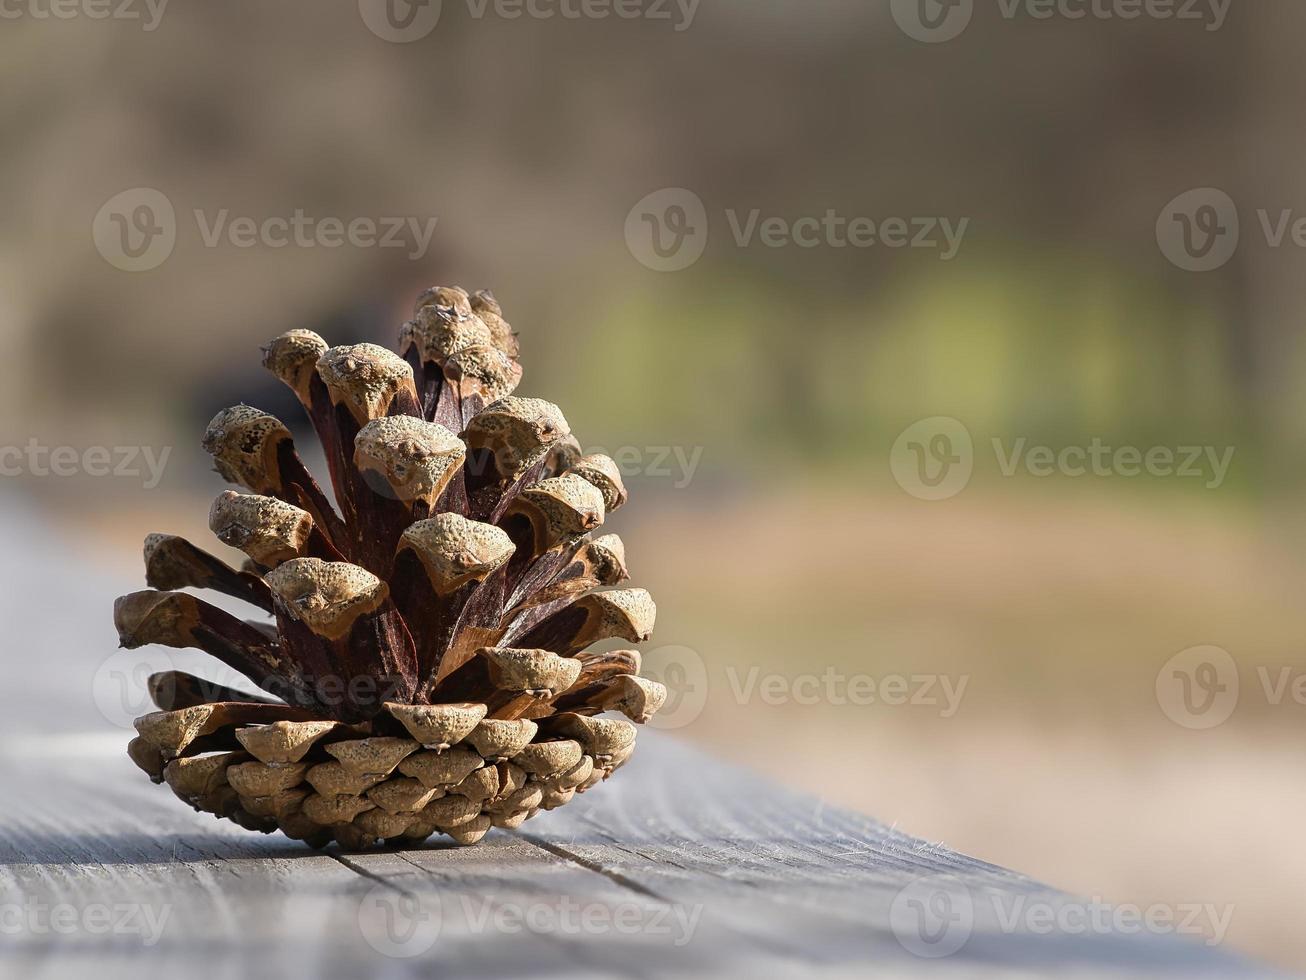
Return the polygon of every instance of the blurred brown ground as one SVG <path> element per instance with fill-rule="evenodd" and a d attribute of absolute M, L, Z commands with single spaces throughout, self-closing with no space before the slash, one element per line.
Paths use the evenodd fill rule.
<path fill-rule="evenodd" d="M 1077 892 L 1122 902 L 1232 903 L 1231 944 L 1281 964 L 1306 969 L 1295 901 L 1306 884 L 1306 856 L 1295 832 L 1306 798 L 1305 706 L 1256 696 L 1256 668 L 1306 670 L 1302 493 L 1306 468 L 1302 253 L 1257 241 L 1255 209 L 1306 208 L 1300 104 L 1306 7 L 1294 0 L 1235 4 L 1219 32 L 1182 22 L 1006 19 L 982 3 L 965 35 L 944 45 L 920 45 L 895 28 L 886 0 L 705 0 L 687 31 L 656 22 L 476 19 L 449 0 L 435 33 L 414 45 L 386 44 L 366 30 L 354 5 L 175 2 L 153 33 L 126 22 L 21 18 L 0 22 L 0 444 L 174 446 L 164 482 L 4 477 L 0 491 L 30 496 L 103 562 L 135 563 L 141 534 L 164 529 L 207 541 L 206 506 L 219 487 L 196 443 L 214 411 L 242 399 L 292 417 L 293 401 L 257 368 L 257 344 L 292 326 L 313 327 L 333 342 L 392 339 L 415 293 L 435 281 L 494 287 L 523 340 L 526 393 L 557 401 L 586 445 L 703 450 L 692 481 L 640 476 L 613 527 L 626 537 L 634 578 L 660 601 L 656 647 L 689 646 L 705 664 L 704 709 L 681 733 L 785 781 Z M 912 499 L 888 479 L 889 448 L 906 424 L 936 414 L 961 418 L 977 441 L 1236 446 L 1230 478 L 1214 490 L 1167 479 L 1002 479 L 988 458 L 965 493 L 935 504 Z M 832 208 L 847 216 L 964 215 L 971 231 L 952 262 L 909 251 L 735 247 L 723 212 L 819 217 Z M 193 210 L 241 215 L 438 216 L 433 251 L 204 247 Z M 955 716 L 920 706 L 740 703 L 733 683 L 754 664 L 763 672 L 967 675 Z M 1157 215 L 1176 194 L 1205 185 L 1225 189 L 1242 208 L 1244 245 L 1222 270 L 1194 276 L 1167 263 L 1154 241 Z M 1186 731 L 1157 708 L 1156 674 L 1173 654 L 1200 643 L 1227 648 L 1240 665 L 1244 694 L 1232 719 L 1209 731 Z M 98 208 L 121 190 L 144 186 L 167 194 L 181 225 L 175 253 L 157 270 L 124 274 L 97 255 L 89 228 Z M 713 216 L 706 255 L 683 273 L 657 274 L 633 259 L 622 229 L 635 202 L 665 186 L 694 190 Z"/>

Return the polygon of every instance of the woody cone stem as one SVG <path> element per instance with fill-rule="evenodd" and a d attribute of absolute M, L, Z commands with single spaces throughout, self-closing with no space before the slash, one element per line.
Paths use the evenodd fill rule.
<path fill-rule="evenodd" d="M 437 833 L 470 845 L 496 826 L 510 829 L 600 783 L 631 757 L 635 724 L 647 721 L 666 700 L 666 688 L 639 676 L 640 658 L 633 650 L 594 652 L 589 647 L 614 638 L 640 643 L 651 634 L 656 609 L 647 591 L 616 587 L 628 578 L 623 541 L 599 528 L 628 498 L 619 471 L 608 456 L 584 454 L 560 409 L 550 401 L 513 395 L 522 376 L 517 339 L 493 295 L 435 286 L 423 292 L 400 332 L 399 354 L 370 343 L 334 347 L 312 331 L 290 330 L 263 348 L 263 364 L 295 393 L 324 449 L 332 495 L 308 472 L 284 423 L 258 408 L 240 404 L 217 414 L 202 440 L 219 473 L 236 486 L 213 501 L 208 525 L 220 542 L 245 554 L 239 568 L 175 535 L 151 534 L 145 545 L 147 590 L 118 599 L 114 616 L 122 646 L 197 647 L 246 677 L 261 695 L 174 669 L 150 677 L 149 694 L 160 710 L 142 718 L 127 752 L 139 767 L 190 805 L 246 828 L 349 849 L 416 842 Z M 250 605 L 250 621 L 181 590 L 210 589 Z"/>

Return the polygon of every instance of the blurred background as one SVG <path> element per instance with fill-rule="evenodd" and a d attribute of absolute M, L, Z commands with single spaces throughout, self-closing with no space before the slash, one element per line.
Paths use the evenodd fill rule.
<path fill-rule="evenodd" d="M 1184 0 L 1180 3 L 887 0 L 582 0 L 311 3 L 13 0 L 0 15 L 0 517 L 9 546 L 3 608 L 12 634 L 0 663 L 6 697 L 74 703 L 78 731 L 112 727 L 91 696 L 92 677 L 114 653 L 110 599 L 139 582 L 139 539 L 150 530 L 182 533 L 210 547 L 207 506 L 221 486 L 198 439 L 216 410 L 243 400 L 283 416 L 310 445 L 292 396 L 259 367 L 258 345 L 290 327 L 314 328 L 333 343 L 394 341 L 419 289 L 436 283 L 493 288 L 520 337 L 526 373 L 519 393 L 559 402 L 583 446 L 618 458 L 633 498 L 609 525 L 626 539 L 634 582 L 654 592 L 661 614 L 646 660 L 677 692 L 661 725 L 722 755 L 927 838 L 1088 896 L 1170 910 L 1206 903 L 1231 911 L 1226 944 L 1288 967 L 1306 968 L 1295 900 L 1306 887 L 1306 853 L 1295 841 L 1306 802 L 1306 507 L 1306 345 L 1300 323 L 1306 267 L 1306 134 L 1299 123 L 1306 7 L 1294 0 Z M 32 628 L 68 637 L 66 662 L 31 664 L 20 640 Z M 103 615 L 69 617 L 58 591 Z"/>

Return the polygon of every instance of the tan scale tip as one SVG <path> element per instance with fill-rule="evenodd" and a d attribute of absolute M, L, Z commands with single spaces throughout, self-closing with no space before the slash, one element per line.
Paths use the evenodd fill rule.
<path fill-rule="evenodd" d="M 311 383 L 316 371 L 317 362 L 329 348 L 325 340 L 314 331 L 303 329 L 294 329 L 275 338 L 262 348 L 263 366 L 276 376 L 295 392 L 300 401 L 307 406 L 311 404 Z"/>
<path fill-rule="evenodd" d="M 179 798 L 191 803 L 212 795 L 228 783 L 227 770 L 233 763 L 248 758 L 242 753 L 226 753 L 222 754 L 174 759 L 164 768 L 164 779 Z"/>
<path fill-rule="evenodd" d="M 526 694 L 541 698 L 553 697 L 570 687 L 578 679 L 582 666 L 580 661 L 545 650 L 535 649 L 485 648 L 478 651 L 487 661 L 491 681 L 497 689 L 515 694 Z"/>
<path fill-rule="evenodd" d="M 325 797 L 317 793 L 309 795 L 304 801 L 302 807 L 304 815 L 318 824 L 326 826 L 351 823 L 359 814 L 374 808 L 376 804 L 362 797 L 350 796 L 341 796 Z"/>
<path fill-rule="evenodd" d="M 127 751 L 129 758 L 157 784 L 165 780 L 165 767 L 167 762 L 157 748 L 142 736 L 138 735 L 129 741 Z"/>
<path fill-rule="evenodd" d="M 491 403 L 511 394 L 520 382 L 522 375 L 521 365 L 513 358 L 498 348 L 487 344 L 464 349 L 448 358 L 444 366 L 445 377 L 456 385 L 461 396 L 479 395 L 486 403 Z"/>
<path fill-rule="evenodd" d="M 244 551 L 252 560 L 264 566 L 274 567 L 303 553 L 314 527 L 313 517 L 306 511 L 273 497 L 239 493 L 227 489 L 216 498 L 210 510 L 209 527 L 221 542 Z"/>
<path fill-rule="evenodd" d="M 595 756 L 597 761 L 622 753 L 633 747 L 638 731 L 635 725 L 624 719 L 598 718 L 567 712 L 550 719 L 551 731 L 579 740 L 589 754 Z"/>
<path fill-rule="evenodd" d="M 556 477 L 548 478 L 523 490 L 510 506 L 510 512 L 524 515 L 531 523 L 534 533 L 536 550 L 541 552 L 568 538 L 577 536 L 600 526 L 606 516 L 602 492 L 591 483 L 572 473 Z"/>
<path fill-rule="evenodd" d="M 592 454 L 581 457 L 569 467 L 568 472 L 580 477 L 598 488 L 603 496 L 606 510 L 612 513 L 627 502 L 627 493 L 620 470 L 614 460 L 604 454 Z"/>
<path fill-rule="evenodd" d="M 615 585 L 629 578 L 624 543 L 617 534 L 606 534 L 595 538 L 587 545 L 588 556 L 593 563 L 595 574 L 600 584 L 608 586 Z"/>
<path fill-rule="evenodd" d="M 143 554 L 147 583 L 153 588 L 163 590 L 182 589 L 192 584 L 191 565 L 178 555 L 188 549 L 188 543 L 179 536 L 152 532 L 144 538 Z"/>
<path fill-rule="evenodd" d="M 390 812 L 380 807 L 363 812 L 355 818 L 352 826 L 363 834 L 368 840 L 389 840 L 403 836 L 416 821 L 417 816 L 413 813 Z"/>
<path fill-rule="evenodd" d="M 499 771 L 496 766 L 486 766 L 472 772 L 459 783 L 448 790 L 449 793 L 463 796 L 475 802 L 482 803 L 497 795 L 500 790 L 500 782 Z"/>
<path fill-rule="evenodd" d="M 464 317 L 471 315 L 472 305 L 468 292 L 460 286 L 433 286 L 423 290 L 416 301 L 413 314 L 418 315 L 427 307 L 450 310 L 455 316 Z"/>
<path fill-rule="evenodd" d="M 528 744 L 512 761 L 533 775 L 540 778 L 548 778 L 567 771 L 580 763 L 584 755 L 581 744 L 573 739 L 563 739 L 554 741 L 543 742 Z"/>
<path fill-rule="evenodd" d="M 270 797 L 293 788 L 301 783 L 308 767 L 303 763 L 270 765 L 262 762 L 246 762 L 231 766 L 227 773 L 227 780 L 242 797 Z"/>
<path fill-rule="evenodd" d="M 443 365 L 447 360 L 472 348 L 493 346 L 494 338 L 486 323 L 477 315 L 457 316 L 449 308 L 431 305 L 424 308 L 401 329 L 400 349 L 405 350 L 411 346 L 415 346 L 422 361 Z"/>
<path fill-rule="evenodd" d="M 290 431 L 278 418 L 251 406 L 241 405 L 222 410 L 209 423 L 202 441 L 203 448 L 213 457 L 215 468 L 224 479 L 259 493 L 281 490 L 279 471 L 276 458 L 280 442 L 291 439 Z"/>
<path fill-rule="evenodd" d="M 539 727 L 532 721 L 523 719 L 511 720 L 486 719 L 481 722 L 466 739 L 485 759 L 506 759 L 517 755 L 534 737 Z"/>
<path fill-rule="evenodd" d="M 316 742 L 328 733 L 338 727 L 338 723 L 331 721 L 315 721 L 301 722 L 279 721 L 267 725 L 239 728 L 235 733 L 237 739 L 244 748 L 259 761 L 268 764 L 299 763 Z"/>
<path fill-rule="evenodd" d="M 428 820 L 441 830 L 447 833 L 453 829 L 467 824 L 476 819 L 481 810 L 480 804 L 460 795 L 447 795 L 428 804 L 421 812 L 422 818 Z"/>
<path fill-rule="evenodd" d="M 568 789 L 546 791 L 543 795 L 541 803 L 541 809 L 548 810 L 553 810 L 566 804 L 574 798 L 576 790 Z"/>
<path fill-rule="evenodd" d="M 436 790 L 427 787 L 415 778 L 390 778 L 367 791 L 367 797 L 385 811 L 392 814 L 406 813 L 411 815 L 425 807 L 435 796 Z"/>
<path fill-rule="evenodd" d="M 484 815 L 479 815 L 466 823 L 445 832 L 459 845 L 467 846 L 475 844 L 484 838 L 491 828 L 491 817 Z"/>
<path fill-rule="evenodd" d="M 544 783 L 549 789 L 575 789 L 587 781 L 593 773 L 595 767 L 593 757 L 583 754 L 579 761 L 568 770 L 548 778 Z"/>
<path fill-rule="evenodd" d="M 636 723 L 645 724 L 665 704 L 668 694 L 667 688 L 661 683 L 634 675 L 618 675 L 596 700 L 595 704 L 605 710 L 618 710 Z"/>
<path fill-rule="evenodd" d="M 402 760 L 420 748 L 420 744 L 412 740 L 388 737 L 371 737 L 361 739 L 336 742 L 326 746 L 326 751 L 340 762 L 343 767 L 351 773 L 389 776 Z"/>
<path fill-rule="evenodd" d="M 494 454 L 498 471 L 505 479 L 514 480 L 553 445 L 570 437 L 570 428 L 560 409 L 551 402 L 536 398 L 504 397 L 488 406 L 472 418 L 464 434 L 468 446 L 477 449 L 488 449 Z"/>
<path fill-rule="evenodd" d="M 544 791 L 540 782 L 535 781 L 518 789 L 496 801 L 493 809 L 506 813 L 512 813 L 520 811 L 528 811 L 539 806 Z"/>
<path fill-rule="evenodd" d="M 389 713 L 403 724 L 415 740 L 427 748 L 444 749 L 461 742 L 485 716 L 487 710 L 485 704 L 468 702 L 439 705 L 416 705 L 389 703 L 383 705 Z"/>
<path fill-rule="evenodd" d="M 441 594 L 447 594 L 472 581 L 481 581 L 508 560 L 516 549 L 507 533 L 495 525 L 470 520 L 454 513 L 445 513 L 436 517 L 411 524 L 401 535 L 399 550 L 411 549 L 422 563 L 434 589 Z"/>
<path fill-rule="evenodd" d="M 216 704 L 203 704 L 173 711 L 161 711 L 149 713 L 136 719 L 134 725 L 139 735 L 169 758 L 179 755 L 202 731 L 216 709 Z"/>
<path fill-rule="evenodd" d="M 411 416 L 401 415 L 374 419 L 361 428 L 355 439 L 354 461 L 361 472 L 377 474 L 395 498 L 408 503 L 424 501 L 431 510 L 465 458 L 466 445 L 442 425 Z"/>
<path fill-rule="evenodd" d="M 642 642 L 650 638 L 656 621 L 656 606 L 650 593 L 644 589 L 616 589 L 604 592 L 593 593 L 582 601 L 597 609 L 602 619 L 601 627 L 608 636 L 618 636 L 632 642 Z"/>
<path fill-rule="evenodd" d="M 264 576 L 266 583 L 292 616 L 305 624 L 316 635 L 330 639 L 340 639 L 349 633 L 358 618 L 381 607 L 388 598 L 388 587 L 384 582 L 362 567 L 345 562 L 330 562 L 315 558 L 297 558 L 286 562 Z"/>
<path fill-rule="evenodd" d="M 381 774 L 358 774 L 346 769 L 338 760 L 316 764 L 306 772 L 305 780 L 322 796 L 348 795 L 359 797 L 386 777 Z"/>
<path fill-rule="evenodd" d="M 419 752 L 404 759 L 398 766 L 398 772 L 416 778 L 429 788 L 456 786 L 471 773 L 484 765 L 484 760 L 478 753 L 467 748 L 455 747 L 445 751 L 438 752 L 431 751 Z"/>
<path fill-rule="evenodd" d="M 412 369 L 408 362 L 391 351 L 378 345 L 365 343 L 331 348 L 321 355 L 316 366 L 335 404 L 345 404 L 360 426 L 373 419 L 385 416 L 396 395 L 405 388 L 415 394 Z"/>
<path fill-rule="evenodd" d="M 152 643 L 177 647 L 190 645 L 190 637 L 199 623 L 199 606 L 196 597 L 184 592 L 142 590 L 119 597 L 114 603 L 114 620 L 122 647 L 133 649 Z"/>

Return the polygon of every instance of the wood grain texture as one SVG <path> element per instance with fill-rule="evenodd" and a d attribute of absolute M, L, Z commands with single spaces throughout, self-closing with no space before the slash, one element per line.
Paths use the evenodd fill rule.
<path fill-rule="evenodd" d="M 7 692 L 0 751 L 0 976 L 110 979 L 142 976 L 328 978 L 447 976 L 663 976 L 1252 977 L 1272 974 L 1194 939 L 1059 929 L 1043 934 L 1004 918 L 1029 904 L 1073 910 L 1079 902 L 1024 877 L 904 835 L 868 819 L 789 792 L 655 732 L 643 732 L 634 759 L 615 778 L 514 833 L 496 831 L 472 849 L 439 845 L 354 856 L 248 832 L 187 808 L 164 787 L 152 785 L 125 757 L 131 716 L 146 708 L 129 697 L 136 655 L 113 654 L 109 613 L 114 596 L 140 586 L 131 574 L 80 572 L 76 590 L 58 584 L 74 562 L 54 537 L 0 499 L 12 547 L 0 550 L 0 617 L 14 625 L 0 661 L 0 683 Z M 912 909 L 962 915 L 962 932 L 944 915 L 944 939 L 927 953 L 964 938 L 952 955 L 929 959 L 911 952 L 914 925 L 932 922 Z M 169 651 L 149 669 L 177 668 L 214 676 L 201 656 Z"/>
<path fill-rule="evenodd" d="M 206 977 L 527 976 L 872 975 L 1041 976 L 1269 976 L 1199 942 L 1157 936 L 1037 934 L 1005 927 L 989 902 L 1071 904 L 1076 901 L 1018 875 L 899 834 L 873 821 L 779 789 L 663 737 L 646 737 L 634 761 L 614 779 L 515 833 L 497 831 L 471 849 L 440 845 L 357 855 L 314 851 L 281 837 L 256 835 L 186 808 L 164 788 L 153 786 L 116 752 L 118 738 L 54 740 L 51 752 L 22 741 L 0 752 L 0 777 L 7 798 L 0 822 L 0 971 L 7 975 L 124 977 L 169 970 Z M 969 898 L 974 925 L 960 949 L 939 959 L 916 956 L 900 940 L 903 922 L 890 914 L 899 891 L 921 878 Z M 137 910 L 120 934 L 97 934 L 87 911 L 101 908 L 116 917 Z M 57 906 L 74 924 L 61 933 L 49 920 Z"/>

